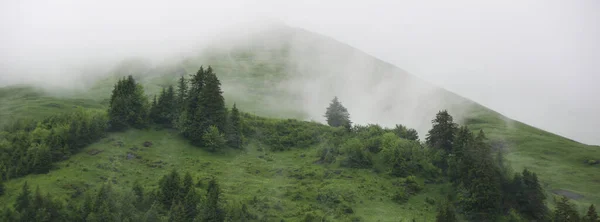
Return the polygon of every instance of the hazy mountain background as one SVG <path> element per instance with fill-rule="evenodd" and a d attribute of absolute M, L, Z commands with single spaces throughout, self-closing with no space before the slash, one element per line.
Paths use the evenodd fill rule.
<path fill-rule="evenodd" d="M 326 1 L 223 1 L 215 2 L 193 1 L 117 1 L 85 2 L 69 0 L 43 1 L 9 1 L 0 2 L 0 52 L 0 85 L 28 82 L 48 86 L 73 87 L 99 73 L 105 73 L 115 63 L 126 57 L 139 56 L 151 58 L 155 62 L 171 56 L 189 55 L 226 30 L 235 30 L 239 36 L 265 23 L 248 22 L 269 18 L 330 36 L 393 64 L 421 78 L 479 102 L 510 117 L 585 143 L 600 144 L 595 128 L 600 124 L 597 114 L 600 110 L 599 91 L 593 84 L 600 81 L 594 62 L 599 59 L 598 1 L 501 1 L 483 2 L 462 0 L 449 3 L 438 1 Z M 371 120 L 369 116 L 357 111 L 354 104 L 349 104 L 357 120 Z M 367 69 L 370 63 L 357 57 L 342 62 L 351 62 Z M 316 57 L 304 54 L 300 50 L 295 57 L 312 62 Z M 316 67 L 339 66 L 339 63 L 314 63 Z M 363 70 L 345 70 L 349 77 Z M 342 93 L 333 87 L 326 95 Z M 309 108 L 323 101 L 310 101 Z M 221 39 L 222 45 L 227 45 L 226 39 Z"/>

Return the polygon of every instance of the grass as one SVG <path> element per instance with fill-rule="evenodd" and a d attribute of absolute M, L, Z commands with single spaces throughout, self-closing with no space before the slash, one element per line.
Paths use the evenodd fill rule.
<path fill-rule="evenodd" d="M 67 161 L 57 164 L 57 169 L 46 175 L 35 175 L 7 182 L 10 195 L 0 198 L 3 202 L 14 197 L 14 193 L 26 179 L 52 193 L 61 194 L 66 199 L 73 191 L 71 185 L 94 188 L 105 178 L 116 178 L 121 188 L 126 189 L 135 179 L 147 184 L 155 184 L 158 177 L 173 168 L 190 170 L 196 179 L 215 175 L 224 183 L 225 195 L 242 200 L 264 198 L 269 208 L 265 211 L 282 218 L 291 218 L 300 213 L 314 211 L 325 213 L 331 211 L 326 206 L 318 205 L 315 199 L 317 193 L 330 188 L 356 197 L 351 206 L 356 215 L 360 215 L 367 221 L 385 221 L 396 220 L 402 217 L 430 220 L 433 215 L 432 208 L 424 204 L 424 197 L 438 197 L 440 187 L 428 185 L 421 194 L 411 198 L 408 204 L 400 205 L 391 202 L 389 191 L 392 179 L 375 174 L 367 170 L 351 170 L 335 167 L 329 168 L 312 163 L 311 148 L 267 155 L 257 150 L 256 144 L 252 144 L 247 153 L 210 154 L 191 146 L 168 131 L 132 131 L 123 133 L 112 134 L 109 138 L 125 142 L 125 147 L 115 147 L 106 141 L 95 144 Z M 58 98 L 30 87 L 18 86 L 0 88 L 0 124 L 21 117 L 39 118 L 57 112 L 67 112 L 77 106 L 95 109 L 105 109 L 107 99 L 117 78 L 129 74 L 133 74 L 144 87 L 149 96 L 158 93 L 161 87 L 175 83 L 182 73 L 192 74 L 203 64 L 210 64 L 221 80 L 225 99 L 229 107 L 235 102 L 242 111 L 268 117 L 295 118 L 304 119 L 308 115 L 301 111 L 303 104 L 294 94 L 276 86 L 296 74 L 289 72 L 295 64 L 290 53 L 291 49 L 284 46 L 279 48 L 239 47 L 229 51 L 214 51 L 185 59 L 174 65 L 152 67 L 137 61 L 121 64 L 112 71 L 108 77 L 98 82 L 87 91 L 74 96 Z M 552 205 L 553 191 L 562 190 L 579 194 L 584 196 L 574 201 L 582 212 L 590 203 L 600 204 L 600 165 L 589 165 L 584 162 L 591 160 L 600 160 L 600 147 L 586 145 L 509 119 L 487 108 L 474 104 L 466 115 L 464 123 L 475 131 L 482 129 L 495 145 L 508 151 L 507 159 L 514 171 L 518 172 L 525 168 L 536 172 L 548 193 L 548 203 Z M 137 151 L 143 160 L 167 162 L 162 168 L 151 168 L 137 160 L 125 160 L 121 158 L 133 146 L 140 146 L 146 140 L 152 141 L 156 145 L 143 151 Z M 385 78 L 381 73 L 407 75 L 387 63 L 373 58 L 373 78 Z M 325 51 L 308 51 L 304 53 L 315 55 L 315 62 L 339 64 L 346 61 L 335 53 L 321 56 Z M 338 42 L 327 40 L 314 40 L 320 44 L 330 46 L 339 52 L 357 53 Z M 455 104 L 473 104 L 468 100 L 440 89 L 443 100 L 459 101 Z M 301 180 L 290 178 L 295 169 L 310 176 Z M 93 149 L 103 149 L 102 153 L 92 157 L 84 152 Z M 114 171 L 97 168 L 98 164 L 114 167 L 120 171 Z M 330 179 L 323 176 L 335 170 L 343 170 L 341 174 L 334 174 Z M 304 198 L 294 201 L 289 197 L 300 193 Z M 305 32 L 301 39 L 310 38 Z M 342 68 L 331 71 L 348 71 Z M 307 154 L 305 158 L 298 157 L 303 153 Z M 305 48 L 313 49 L 312 43 Z"/>
<path fill-rule="evenodd" d="M 112 133 L 106 138 L 86 148 L 80 153 L 63 162 L 58 163 L 50 173 L 43 175 L 32 175 L 22 178 L 11 180 L 6 183 L 8 194 L 0 198 L 0 202 L 9 203 L 16 199 L 17 192 L 26 180 L 32 187 L 40 186 L 43 190 L 61 198 L 65 201 L 81 201 L 83 195 L 72 197 L 82 190 L 96 190 L 105 182 L 113 183 L 115 190 L 130 189 L 135 181 L 139 181 L 147 189 L 156 189 L 158 180 L 173 169 L 183 172 L 190 172 L 195 180 L 202 180 L 205 184 L 211 176 L 215 176 L 221 185 L 226 200 L 232 201 L 249 202 L 256 198 L 260 204 L 250 205 L 251 210 L 262 212 L 273 220 L 285 219 L 293 221 L 303 217 L 308 212 L 327 215 L 333 220 L 346 221 L 353 217 L 358 216 L 366 221 L 398 221 L 403 218 L 421 221 L 431 221 L 435 215 L 435 207 L 425 202 L 425 198 L 441 199 L 440 189 L 446 185 L 426 185 L 424 191 L 412 197 L 404 204 L 396 204 L 390 199 L 395 187 L 392 182 L 399 179 L 376 174 L 371 170 L 364 170 L 341 168 L 335 165 L 325 166 L 313 163 L 316 159 L 313 148 L 301 149 L 283 152 L 267 152 L 258 145 L 251 142 L 246 151 L 230 151 L 218 154 L 208 152 L 192 146 L 173 132 L 166 130 L 132 130 L 121 133 Z M 354 213 L 337 217 L 340 207 L 330 202 L 317 201 L 318 195 L 338 195 L 344 204 L 350 207 Z M 151 147 L 145 147 L 141 144 L 147 141 L 154 143 Z M 140 158 L 127 159 L 127 153 L 134 154 Z M 95 155 L 88 154 L 94 150 L 103 151 Z"/>

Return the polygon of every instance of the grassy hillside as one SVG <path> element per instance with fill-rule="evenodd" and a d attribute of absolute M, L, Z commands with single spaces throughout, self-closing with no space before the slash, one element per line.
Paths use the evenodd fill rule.
<path fill-rule="evenodd" d="M 6 184 L 9 191 L 17 191 L 25 181 L 59 196 L 66 201 L 81 200 L 76 198 L 78 191 L 89 190 L 97 190 L 102 182 L 109 181 L 119 190 L 130 189 L 135 180 L 145 184 L 145 189 L 154 189 L 161 175 L 165 175 L 173 169 L 190 172 L 195 179 L 207 182 L 209 177 L 214 175 L 220 181 L 226 199 L 235 198 L 240 201 L 250 201 L 257 197 L 260 206 L 250 207 L 272 217 L 269 221 L 290 220 L 301 218 L 308 212 L 314 212 L 318 215 L 337 215 L 338 208 L 337 204 L 317 200 L 318 195 L 338 195 L 343 204 L 348 205 L 355 213 L 336 220 L 347 221 L 356 216 L 362 217 L 365 221 L 397 221 L 403 218 L 409 219 L 416 218 L 420 221 L 431 221 L 435 214 L 435 206 L 426 202 L 424 198 L 438 199 L 443 185 L 426 186 L 424 192 L 411 198 L 407 204 L 401 205 L 394 203 L 391 199 L 391 194 L 396 186 L 391 184 L 402 180 L 398 178 L 385 178 L 366 169 L 360 170 L 314 164 L 317 157 L 314 147 L 283 152 L 271 152 L 265 147 L 255 143 L 250 144 L 246 152 L 232 152 L 225 154 L 210 153 L 194 147 L 174 133 L 166 130 L 131 130 L 124 133 L 113 133 L 101 141 L 90 146 L 68 160 L 57 164 L 56 168 L 46 175 L 35 175 L 13 180 Z M 2 202 L 16 199 L 16 192 L 10 192 L 7 196 L 1 198 Z M 147 141 L 153 142 L 151 147 L 145 147 L 141 144 Z M 97 154 L 91 155 L 95 150 L 102 151 Z"/>
<path fill-rule="evenodd" d="M 94 109 L 105 109 L 107 99 L 117 78 L 131 73 L 143 84 L 148 96 L 157 93 L 161 87 L 175 83 L 179 75 L 194 73 L 200 65 L 211 65 L 222 81 L 226 102 L 230 105 L 235 102 L 243 111 L 263 116 L 323 121 L 322 116 L 329 101 L 336 94 L 349 109 L 353 121 L 359 123 L 377 123 L 388 127 L 400 123 L 417 129 L 422 139 L 431 125 L 431 120 L 439 109 L 447 109 L 461 123 L 468 125 L 474 131 L 483 129 L 495 148 L 508 150 L 507 159 L 516 173 L 527 167 L 538 174 L 550 196 L 556 193 L 569 195 L 582 209 L 592 203 L 600 204 L 600 165 L 587 164 L 589 160 L 600 160 L 600 147 L 588 146 L 505 117 L 476 103 L 423 81 L 400 69 L 334 40 L 301 30 L 285 28 L 255 34 L 228 46 L 216 45 L 177 63 L 154 66 L 141 62 L 129 61 L 117 66 L 106 79 L 98 82 L 89 90 L 72 96 L 57 98 L 28 87 L 9 87 L 0 89 L 0 120 L 4 122 L 15 117 L 41 117 L 56 112 L 64 112 L 79 106 Z M 316 196 L 329 190 L 350 196 L 348 203 L 356 213 L 367 221 L 397 221 L 396 218 L 420 218 L 429 222 L 434 214 L 433 207 L 425 202 L 425 197 L 438 198 L 445 185 L 426 185 L 425 190 L 402 205 L 391 202 L 388 190 L 397 179 L 384 177 L 369 170 L 358 170 L 315 164 L 315 146 L 284 152 L 268 152 L 257 143 L 251 143 L 246 153 L 231 152 L 226 155 L 211 154 L 192 147 L 170 131 L 150 130 L 110 134 L 108 138 L 84 149 L 84 151 L 57 165 L 56 169 L 45 175 L 32 175 L 7 182 L 9 194 L 0 198 L 2 202 L 14 199 L 19 186 L 27 180 L 63 197 L 66 201 L 80 186 L 95 190 L 99 181 L 111 180 L 118 189 L 126 189 L 135 179 L 154 185 L 160 176 L 174 168 L 189 170 L 198 179 L 214 174 L 222 181 L 225 195 L 250 200 L 255 196 L 264 197 L 265 212 L 275 218 L 292 218 L 305 211 L 315 211 L 329 215 L 334 210 L 326 204 L 315 203 Z M 128 152 L 137 154 L 141 159 L 126 159 Z M 142 148 L 141 143 L 151 141 L 155 144 L 150 148 Z M 95 156 L 87 153 L 93 150 L 103 150 Z M 292 199 L 298 193 L 305 197 L 299 200 Z M 121 142 L 123 146 L 115 146 L 115 142 Z"/>

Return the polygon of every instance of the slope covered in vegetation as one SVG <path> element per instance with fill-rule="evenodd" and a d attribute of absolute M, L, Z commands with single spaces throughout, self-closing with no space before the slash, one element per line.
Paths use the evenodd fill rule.
<path fill-rule="evenodd" d="M 331 40 L 302 31 L 288 30 L 284 32 L 261 34 L 254 38 L 272 40 L 226 48 L 219 46 L 175 65 L 148 67 L 138 63 L 124 64 L 114 70 L 115 76 L 99 83 L 77 99 L 61 99 L 26 93 L 18 88 L 3 88 L 3 118 L 15 114 L 35 119 L 10 125 L 2 134 L 0 171 L 6 188 L 1 185 L 4 218 L 51 214 L 50 218 L 67 217 L 73 220 L 108 218 L 121 218 L 136 221 L 152 218 L 182 218 L 206 220 L 217 214 L 238 222 L 242 217 L 252 220 L 334 220 L 395 221 L 401 219 L 423 221 L 442 220 L 452 218 L 479 220 L 483 218 L 513 219 L 560 218 L 573 210 L 581 214 L 600 199 L 596 160 L 600 159 L 598 147 L 584 145 L 510 119 L 445 90 L 436 88 L 394 67 Z M 351 115 L 337 115 L 338 121 L 328 121 L 335 128 L 318 123 L 289 119 L 270 119 L 255 115 L 285 118 L 311 119 L 323 115 L 328 101 L 337 93 L 386 97 L 378 100 L 342 100 L 348 109 L 339 103 L 327 110 L 348 111 Z M 189 188 L 184 192 L 175 180 L 159 179 L 176 177 L 172 169 L 178 169 L 181 179 L 186 172 L 190 173 L 198 195 L 188 198 L 196 208 L 196 214 L 180 217 L 178 200 L 183 208 Z M 24 195 L 21 189 L 26 182 L 32 191 L 39 185 L 42 193 L 50 192 L 55 201 L 44 201 L 47 212 L 33 212 L 16 203 L 32 198 L 44 199 L 43 195 Z M 322 74 L 345 72 L 355 78 L 357 73 L 370 78 L 360 80 L 364 85 L 318 85 L 331 78 L 339 80 L 339 76 Z M 65 113 L 49 118 L 51 110 L 41 109 L 47 103 L 70 104 L 86 100 L 86 110 L 75 106 L 55 108 Z M 571 207 L 568 201 L 556 200 L 558 211 L 554 212 L 553 193 L 569 196 L 579 207 Z M 216 191 L 221 190 L 220 208 L 208 203 Z M 119 208 L 105 208 L 98 198 L 107 196 Z M 181 193 L 180 198 L 170 202 L 164 197 L 174 190 Z M 358 102 L 366 102 L 372 115 L 366 115 L 359 109 Z M 211 63 L 211 69 L 197 70 L 197 65 Z M 430 121 L 433 117 L 445 130 L 438 130 Z M 389 127 L 363 124 L 366 119 Z M 359 67 L 340 65 L 360 61 Z M 183 90 L 179 80 L 190 81 Z M 123 74 L 134 74 L 131 78 L 120 79 Z M 396 85 L 381 84 L 382 78 Z M 320 55 L 307 60 L 306 54 Z M 343 90 L 351 86 L 354 94 Z M 438 110 L 448 109 L 452 116 Z M 399 123 L 419 129 L 408 129 Z M 74 214 L 88 215 L 78 219 Z M 24 97 L 38 102 L 31 104 Z M 318 46 L 328 45 L 328 51 Z M 136 209 L 127 208 L 131 203 Z"/>

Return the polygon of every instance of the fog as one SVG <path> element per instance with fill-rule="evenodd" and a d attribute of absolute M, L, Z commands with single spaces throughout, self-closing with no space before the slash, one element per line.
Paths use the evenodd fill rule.
<path fill-rule="evenodd" d="M 509 117 L 585 143 L 600 144 L 597 127 L 600 123 L 600 89 L 594 85 L 600 82 L 600 76 L 595 68 L 600 60 L 600 1 L 562 1 L 554 0 L 522 1 L 337 1 L 278 1 L 272 0 L 244 1 L 86 1 L 64 0 L 43 1 L 23 0 L 2 0 L 0 6 L 0 84 L 29 83 L 57 87 L 70 87 L 85 79 L 103 72 L 109 65 L 126 57 L 143 56 L 158 62 L 166 58 L 194 53 L 196 48 L 218 40 L 222 45 L 227 43 L 226 35 L 237 35 L 243 39 L 245 31 L 268 26 L 264 21 L 279 21 L 329 36 L 397 66 L 421 78 L 485 105 Z M 307 98 L 327 98 L 317 100 L 303 99 L 302 104 L 314 117 L 323 110 L 330 95 L 338 94 L 358 121 L 381 121 L 392 115 L 380 110 L 369 110 L 368 106 L 376 106 L 380 101 L 366 96 L 381 95 L 397 87 L 393 76 L 383 74 L 387 79 L 372 82 L 377 90 L 357 96 L 351 89 L 358 87 L 357 83 L 374 81 L 365 77 L 357 80 L 345 79 L 342 85 L 324 75 L 319 78 L 295 80 L 304 82 L 291 90 L 303 94 Z M 318 63 L 319 70 L 332 70 L 334 76 L 357 74 L 363 69 L 370 70 L 372 64 L 358 56 L 350 55 L 333 63 Z M 422 115 L 414 99 L 402 118 L 393 121 L 409 121 Z M 318 55 L 310 55 L 297 48 L 292 54 L 297 61 L 318 61 Z M 434 90 L 426 86 L 416 86 L 404 82 L 403 86 L 425 93 Z M 311 65 L 305 64 L 288 71 L 301 72 Z M 327 45 L 321 45 L 320 51 L 327 52 Z M 358 101 L 365 101 L 369 104 L 363 107 Z"/>

